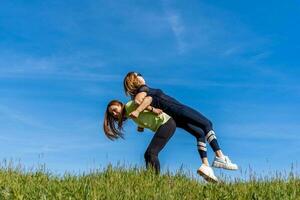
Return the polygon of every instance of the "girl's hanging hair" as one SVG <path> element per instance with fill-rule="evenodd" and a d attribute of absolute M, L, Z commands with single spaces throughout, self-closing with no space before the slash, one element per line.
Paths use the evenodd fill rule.
<path fill-rule="evenodd" d="M 104 132 L 107 137 L 111 140 L 122 138 L 124 139 L 124 134 L 122 133 L 123 127 L 123 123 L 126 119 L 124 110 L 125 111 L 123 103 L 117 100 L 111 100 L 107 106 L 105 113 L 103 127 Z M 122 110 L 121 115 L 117 118 L 116 118 L 110 113 L 109 108 L 113 105 L 118 105 L 122 106 Z"/>

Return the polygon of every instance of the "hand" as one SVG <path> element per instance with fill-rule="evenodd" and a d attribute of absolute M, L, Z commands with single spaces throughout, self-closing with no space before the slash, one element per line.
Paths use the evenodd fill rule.
<path fill-rule="evenodd" d="M 163 112 L 163 110 L 157 108 L 153 108 L 152 112 L 158 115 L 162 114 Z"/>
<path fill-rule="evenodd" d="M 144 128 L 143 127 L 139 127 L 138 125 L 137 130 L 139 132 L 143 132 L 144 130 Z"/>
<path fill-rule="evenodd" d="M 138 117 L 140 113 L 141 112 L 139 112 L 135 110 L 136 111 L 131 112 L 129 116 L 132 118 L 138 118 Z"/>

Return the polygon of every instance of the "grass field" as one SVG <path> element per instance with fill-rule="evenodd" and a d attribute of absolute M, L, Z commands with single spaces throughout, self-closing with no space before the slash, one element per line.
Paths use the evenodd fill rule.
<path fill-rule="evenodd" d="M 290 175 L 285 178 L 276 177 L 272 178 L 252 178 L 247 181 L 238 180 L 216 184 L 208 184 L 192 178 L 181 172 L 172 174 L 168 173 L 158 176 L 153 173 L 142 168 L 126 168 L 109 166 L 103 170 L 95 171 L 85 174 L 77 175 L 67 174 L 60 176 L 52 174 L 43 169 L 29 171 L 14 167 L 2 167 L 0 170 L 0 199 L 37 199 L 41 200 L 48 199 L 59 199 L 63 200 L 76 199 L 106 199 L 110 200 L 117 199 L 139 199 L 143 200 L 154 199 L 185 199 L 189 200 L 198 199 L 260 199 L 264 200 L 269 199 L 300 199 L 300 179 Z"/>

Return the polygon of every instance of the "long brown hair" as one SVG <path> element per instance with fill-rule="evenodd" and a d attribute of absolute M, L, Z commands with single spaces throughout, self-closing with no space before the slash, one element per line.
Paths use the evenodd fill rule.
<path fill-rule="evenodd" d="M 123 81 L 124 90 L 127 97 L 128 96 L 133 96 L 135 95 L 137 90 L 142 84 L 139 80 L 136 72 L 129 72 L 125 77 Z"/>
<path fill-rule="evenodd" d="M 124 104 L 121 102 L 117 100 L 113 100 L 109 102 L 106 109 L 104 118 L 103 129 L 106 136 L 111 140 L 122 138 L 124 139 L 124 135 L 122 131 L 123 129 L 123 123 L 126 119 L 125 114 Z M 117 118 L 116 118 L 110 113 L 109 108 L 113 105 L 118 105 L 122 106 L 122 110 L 120 116 Z"/>

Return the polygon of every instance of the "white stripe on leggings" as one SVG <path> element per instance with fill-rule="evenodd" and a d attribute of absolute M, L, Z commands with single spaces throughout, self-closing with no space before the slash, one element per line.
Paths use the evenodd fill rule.
<path fill-rule="evenodd" d="M 206 139 L 208 142 L 209 144 L 213 139 L 217 139 L 213 130 L 209 131 L 210 132 L 206 135 Z"/>

